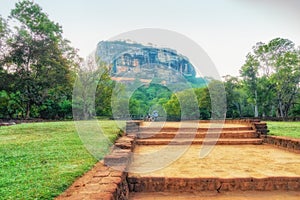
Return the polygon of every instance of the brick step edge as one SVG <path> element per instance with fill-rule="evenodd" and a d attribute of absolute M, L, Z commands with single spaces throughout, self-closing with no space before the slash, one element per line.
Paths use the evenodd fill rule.
<path fill-rule="evenodd" d="M 193 178 L 182 178 L 148 177 L 131 177 L 130 174 L 127 179 L 129 187 L 130 192 L 191 192 L 212 191 L 216 191 L 220 192 L 225 191 L 271 191 L 275 190 L 292 191 L 300 191 L 300 177 L 277 177 L 255 178 Z"/>
<path fill-rule="evenodd" d="M 205 131 L 209 130 L 211 131 L 216 130 L 233 131 L 251 130 L 253 130 L 253 128 L 249 126 L 250 127 L 233 127 L 213 128 L 215 127 L 207 128 L 190 128 L 184 127 L 180 128 L 166 127 L 139 127 L 139 131 L 144 132 L 142 131 L 153 132 L 163 131 L 168 132 L 174 132 L 179 130 L 182 131 L 187 131 L 191 130 L 194 131 L 196 130 L 201 131 Z"/>
<path fill-rule="evenodd" d="M 156 139 L 158 140 L 152 139 L 138 139 L 136 142 L 137 145 L 185 145 L 194 144 L 194 145 L 198 144 L 215 145 L 213 144 L 222 145 L 248 145 L 253 144 L 258 145 L 263 144 L 263 139 L 246 139 L 244 140 L 240 139 L 224 140 L 220 139 L 214 140 L 206 140 L 208 141 L 200 140 L 196 140 L 198 139 L 192 140 L 169 140 L 163 139 L 165 140 Z"/>
<path fill-rule="evenodd" d="M 251 129 L 252 130 L 224 130 L 220 129 L 216 130 L 194 130 L 190 129 L 192 130 L 185 130 L 187 131 L 182 130 L 174 131 L 166 131 L 162 130 L 155 132 L 157 131 L 140 131 L 137 133 L 142 134 L 204 134 L 208 133 L 209 134 L 213 134 L 218 133 L 227 134 L 232 133 L 230 134 L 245 133 L 256 133 L 256 131 Z"/>
<path fill-rule="evenodd" d="M 286 150 L 297 153 L 300 153 L 300 139 L 286 137 L 278 136 L 272 136 L 268 135 L 270 136 L 263 136 L 264 143 Z"/>
<path fill-rule="evenodd" d="M 253 131 L 254 132 L 240 133 L 242 132 L 232 133 L 182 133 L 178 134 L 174 133 L 158 133 L 154 134 L 148 133 L 141 133 L 137 134 L 137 137 L 140 138 L 147 138 L 151 139 L 158 138 L 175 138 L 173 137 L 180 138 L 206 138 L 204 137 L 211 138 L 259 138 L 260 135 Z"/>

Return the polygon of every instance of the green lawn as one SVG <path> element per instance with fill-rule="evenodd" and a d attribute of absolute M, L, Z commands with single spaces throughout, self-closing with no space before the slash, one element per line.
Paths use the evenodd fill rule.
<path fill-rule="evenodd" d="M 270 129 L 269 135 L 284 136 L 286 136 L 296 138 L 300 138 L 300 122 L 274 122 L 268 121 L 267 124 L 269 131 Z"/>
<path fill-rule="evenodd" d="M 73 182 L 75 178 L 81 175 L 92 167 L 98 161 L 86 149 L 78 135 L 75 127 L 74 122 L 48 122 L 46 123 L 37 123 L 23 124 L 6 127 L 0 127 L 0 199 L 52 199 L 63 191 Z M 101 126 L 109 138 L 113 142 L 118 136 L 120 131 L 117 125 L 112 121 L 100 121 Z M 103 157 L 106 152 L 102 150 L 101 155 L 98 154 L 99 158 Z"/>

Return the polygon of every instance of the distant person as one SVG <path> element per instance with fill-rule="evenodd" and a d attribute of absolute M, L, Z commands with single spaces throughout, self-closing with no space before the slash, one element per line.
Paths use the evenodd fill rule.
<path fill-rule="evenodd" d="M 154 121 L 157 121 L 158 116 L 158 112 L 157 111 L 153 111 L 153 117 Z"/>
<path fill-rule="evenodd" d="M 146 121 L 151 121 L 151 115 L 148 113 L 146 116 Z"/>

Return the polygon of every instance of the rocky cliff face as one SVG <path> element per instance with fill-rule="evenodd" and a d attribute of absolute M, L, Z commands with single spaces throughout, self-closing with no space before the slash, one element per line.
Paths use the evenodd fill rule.
<path fill-rule="evenodd" d="M 149 83 L 155 80 L 164 85 L 181 82 L 187 77 L 191 78 L 195 78 L 196 72 L 194 66 L 190 63 L 189 59 L 179 54 L 174 50 L 166 48 L 159 48 L 133 43 L 129 43 L 121 41 L 103 41 L 98 44 L 96 55 L 109 66 L 112 79 L 122 82 L 130 82 L 138 80 L 145 83 Z"/>

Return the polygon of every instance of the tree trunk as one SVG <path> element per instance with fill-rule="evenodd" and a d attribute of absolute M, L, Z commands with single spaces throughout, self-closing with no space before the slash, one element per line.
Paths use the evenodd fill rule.
<path fill-rule="evenodd" d="M 234 104 L 236 107 L 238 111 L 239 115 L 240 118 L 241 116 L 241 111 L 240 104 L 238 103 L 234 103 Z"/>
<path fill-rule="evenodd" d="M 257 90 L 255 90 L 255 103 L 254 107 L 255 105 L 254 112 L 254 117 L 258 117 L 258 111 L 257 98 Z"/>
<path fill-rule="evenodd" d="M 279 100 L 279 110 L 280 114 L 279 112 L 280 116 L 280 117 L 284 117 L 283 109 L 282 102 L 283 101 Z"/>
<path fill-rule="evenodd" d="M 238 103 L 238 107 L 239 115 L 240 119 L 242 116 L 242 112 L 241 105 L 242 104 Z"/>
<path fill-rule="evenodd" d="M 298 87 L 296 87 L 292 90 L 294 91 L 291 91 L 291 94 L 288 100 L 284 105 L 284 109 L 285 117 L 288 117 L 288 114 L 291 107 L 293 103 L 293 99 L 294 100 L 296 95 L 298 91 Z"/>
<path fill-rule="evenodd" d="M 274 106 L 272 104 L 271 109 L 269 116 L 273 117 L 274 110 Z"/>
<path fill-rule="evenodd" d="M 30 117 L 31 104 L 29 100 L 26 105 L 26 114 L 25 119 L 29 119 Z"/>

